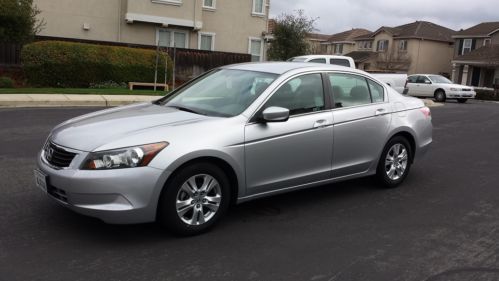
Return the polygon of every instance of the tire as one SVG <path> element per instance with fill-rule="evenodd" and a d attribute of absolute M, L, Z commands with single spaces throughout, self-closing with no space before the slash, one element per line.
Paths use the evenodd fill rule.
<path fill-rule="evenodd" d="M 158 222 L 169 231 L 177 235 L 184 236 L 191 236 L 200 234 L 205 232 L 212 228 L 225 214 L 228 209 L 230 201 L 230 186 L 228 178 L 223 171 L 218 166 L 208 163 L 202 163 L 200 162 L 184 167 L 169 180 L 159 199 L 158 216 Z M 184 204 L 179 204 L 177 209 L 177 204 L 183 202 Z"/>
<path fill-rule="evenodd" d="M 466 103 L 467 101 L 467 99 L 459 98 L 461 99 L 457 99 L 458 103 Z"/>
<path fill-rule="evenodd" d="M 387 188 L 394 188 L 400 185 L 405 179 L 409 173 L 412 162 L 413 156 L 411 147 L 407 139 L 401 136 L 394 136 L 386 145 L 382 153 L 378 164 L 376 176 L 382 185 Z M 404 157 L 394 157 L 397 158 L 396 162 L 390 162 L 390 158 L 397 155 L 404 155 L 404 151 L 406 152 Z M 396 152 L 397 148 L 396 147 L 400 148 L 398 152 Z"/>
<path fill-rule="evenodd" d="M 436 101 L 439 102 L 445 102 L 446 100 L 446 95 L 444 91 L 442 90 L 437 90 L 434 95 Z"/>

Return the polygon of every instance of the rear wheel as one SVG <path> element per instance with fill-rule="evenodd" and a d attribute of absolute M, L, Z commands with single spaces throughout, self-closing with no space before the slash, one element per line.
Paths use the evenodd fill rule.
<path fill-rule="evenodd" d="M 442 90 L 437 90 L 434 95 L 436 101 L 439 102 L 445 102 L 446 100 L 446 95 L 444 91 Z"/>
<path fill-rule="evenodd" d="M 388 142 L 383 151 L 377 167 L 377 177 L 384 186 L 390 188 L 395 188 L 403 182 L 410 170 L 412 158 L 412 152 L 411 147 L 407 139 L 401 136 L 396 136 Z"/>
<path fill-rule="evenodd" d="M 461 98 L 456 100 L 460 103 L 466 103 L 467 101 L 467 99 L 463 99 Z"/>
<path fill-rule="evenodd" d="M 158 221 L 166 228 L 177 235 L 188 236 L 199 234 L 208 230 L 216 224 L 227 211 L 230 199 L 230 188 L 228 178 L 219 167 L 209 163 L 197 163 L 184 168 L 179 172 L 175 174 L 166 187 L 160 198 L 158 213 Z"/>

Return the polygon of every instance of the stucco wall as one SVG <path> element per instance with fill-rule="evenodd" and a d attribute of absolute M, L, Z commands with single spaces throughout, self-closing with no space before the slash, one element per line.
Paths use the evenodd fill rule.
<path fill-rule="evenodd" d="M 248 53 L 250 37 L 262 38 L 262 33 L 267 30 L 267 23 L 268 7 L 264 16 L 252 16 L 253 0 L 216 0 L 216 10 L 210 11 L 202 8 L 203 0 L 183 0 L 181 5 L 161 4 L 148 0 L 34 0 L 41 11 L 39 17 L 45 20 L 46 26 L 38 35 L 68 38 L 141 44 L 152 45 L 156 44 L 157 37 L 156 33 L 159 28 L 165 28 L 189 32 L 188 47 L 194 49 L 198 49 L 198 32 L 205 32 L 216 33 L 215 40 L 215 51 Z M 159 17 L 195 23 L 202 23 L 202 29 L 170 25 L 166 27 L 159 23 L 152 23 L 136 21 L 130 23 L 125 20 L 127 14 L 137 14 L 149 17 Z M 89 31 L 83 29 L 83 23 L 88 23 L 90 27 Z"/>
<path fill-rule="evenodd" d="M 452 71 L 451 61 L 453 57 L 454 47 L 447 43 L 423 40 L 417 40 L 413 39 L 408 41 L 408 53 L 411 58 L 411 66 L 409 70 L 409 74 L 420 73 L 438 74 L 439 73 L 451 73 Z"/>
<path fill-rule="evenodd" d="M 253 1 L 216 0 L 216 11 L 211 11 L 203 10 L 202 14 L 203 20 L 203 32 L 211 32 L 216 33 L 215 42 L 215 50 L 221 51 L 247 53 L 249 45 L 249 37 L 262 37 L 262 32 L 266 31 L 267 21 L 267 17 L 252 15 L 252 9 Z M 196 33 L 194 40 L 196 48 L 198 38 Z"/>
<path fill-rule="evenodd" d="M 104 1 L 100 0 L 35 0 L 35 3 L 41 11 L 39 17 L 44 19 L 45 25 L 43 29 L 39 34 L 45 36 L 65 37 L 91 40 L 114 41 L 118 41 L 118 28 L 120 20 L 120 0 L 108 0 Z M 90 28 L 88 31 L 83 29 L 84 23 L 88 23 Z"/>

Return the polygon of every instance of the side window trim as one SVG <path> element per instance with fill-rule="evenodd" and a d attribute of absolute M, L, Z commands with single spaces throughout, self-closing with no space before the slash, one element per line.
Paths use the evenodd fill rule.
<path fill-rule="evenodd" d="M 326 88 L 324 88 L 324 82 L 325 84 L 324 77 L 325 73 L 321 71 L 314 71 L 310 72 L 300 73 L 289 77 L 278 85 L 266 98 L 258 107 L 258 109 L 253 112 L 246 125 L 256 123 L 259 115 L 264 109 L 264 107 L 267 103 L 278 90 L 284 85 L 292 80 L 301 76 L 315 74 L 319 74 L 321 77 L 323 89 L 323 96 L 325 103 L 324 110 L 317 111 L 294 115 L 290 115 L 290 119 L 293 118 L 313 114 L 321 113 L 332 109 L 330 105 L 328 105 L 328 96 L 327 98 L 328 93 Z"/>

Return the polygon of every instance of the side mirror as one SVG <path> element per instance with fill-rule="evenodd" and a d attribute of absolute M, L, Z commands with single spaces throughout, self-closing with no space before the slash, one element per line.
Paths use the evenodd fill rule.
<path fill-rule="evenodd" d="M 428 80 L 425 80 L 425 84 L 432 84 L 432 82 Z"/>
<path fill-rule="evenodd" d="M 289 113 L 289 109 L 284 108 L 280 107 L 270 107 L 265 109 L 262 113 L 262 121 L 267 122 L 284 122 L 288 121 L 290 112 Z"/>

